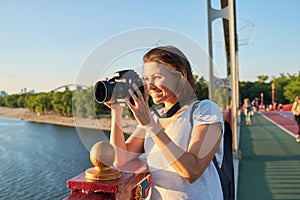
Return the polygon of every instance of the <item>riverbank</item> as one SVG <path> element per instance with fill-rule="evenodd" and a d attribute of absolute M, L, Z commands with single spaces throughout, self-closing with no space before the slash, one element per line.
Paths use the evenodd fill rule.
<path fill-rule="evenodd" d="M 25 108 L 14 108 L 0 107 L 0 117 L 16 119 L 39 123 L 44 123 L 57 125 L 66 126 L 86 128 L 94 129 L 103 130 L 109 131 L 111 126 L 111 122 L 110 118 L 106 117 L 100 118 L 101 119 L 80 118 L 68 117 L 55 114 L 48 114 L 42 115 L 35 113 L 32 112 Z M 135 120 L 129 119 L 123 119 L 123 123 L 122 125 L 123 131 L 127 133 L 131 133 L 134 131 L 137 124 Z"/>

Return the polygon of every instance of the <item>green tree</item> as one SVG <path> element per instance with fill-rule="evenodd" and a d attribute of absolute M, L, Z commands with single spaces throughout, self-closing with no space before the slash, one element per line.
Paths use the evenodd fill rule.
<path fill-rule="evenodd" d="M 94 97 L 94 89 L 93 87 L 89 87 L 86 92 L 85 96 L 84 97 L 84 101 L 86 102 L 85 104 L 86 116 L 90 118 L 96 118 L 95 100 Z"/>
<path fill-rule="evenodd" d="M 200 100 L 207 99 L 208 97 L 208 82 L 202 77 L 200 77 L 196 75 L 194 75 L 195 82 L 196 86 L 195 91 L 196 89 L 196 95 L 198 100 Z"/>
<path fill-rule="evenodd" d="M 72 91 L 68 90 L 65 90 L 62 95 L 61 97 L 61 101 L 63 106 L 62 105 L 63 110 L 61 114 L 68 116 L 71 116 L 72 114 Z"/>
<path fill-rule="evenodd" d="M 96 103 L 94 97 L 94 90 L 92 86 L 91 88 L 78 90 L 72 92 L 69 90 L 62 92 L 56 92 L 32 94 L 26 93 L 28 94 L 16 95 L 18 94 L 4 96 L 0 96 L 0 106 L 10 107 L 14 108 L 19 107 L 25 107 L 34 112 L 43 112 L 53 110 L 57 113 L 63 115 L 70 116 L 73 114 L 83 117 L 89 117 L 93 118 L 102 114 L 110 114 L 110 109 L 103 104 Z M 240 81 L 239 85 L 240 97 L 241 101 L 245 98 L 249 98 L 251 102 L 254 98 L 260 98 L 262 92 L 264 95 L 264 104 L 270 104 L 272 100 L 272 93 L 271 84 L 275 83 L 275 102 L 284 104 L 293 102 L 296 95 L 300 95 L 300 72 L 299 70 L 298 75 L 282 74 L 278 77 L 272 77 L 272 81 L 268 82 L 269 77 L 264 75 L 257 76 L 258 80 L 254 82 L 246 81 Z M 194 77 L 196 85 L 195 87 L 197 98 L 200 100 L 208 98 L 208 82 L 202 77 L 195 75 Z M 221 88 L 215 91 L 215 100 L 222 108 L 226 108 L 226 89 Z M 127 107 L 128 110 L 123 111 L 128 115 L 133 115 Z M 153 102 L 150 97 L 149 102 L 150 106 L 152 106 Z"/>
<path fill-rule="evenodd" d="M 297 95 L 300 95 L 300 72 L 299 70 L 297 77 L 296 75 L 292 76 L 290 76 L 290 79 L 288 83 L 284 89 L 284 95 L 286 98 L 287 99 L 292 103 Z"/>
<path fill-rule="evenodd" d="M 13 95 L 9 95 L 4 97 L 4 105 L 7 107 L 13 108 L 17 108 L 18 106 L 18 102 L 17 104 L 18 96 L 20 95 L 15 94 Z"/>
<path fill-rule="evenodd" d="M 275 88 L 274 90 L 275 102 L 284 104 L 289 103 L 289 101 L 284 95 L 284 90 L 285 88 L 288 84 L 290 80 L 290 77 L 286 76 L 285 74 L 281 73 L 279 77 L 273 77 L 272 79 L 272 83 L 274 83 Z"/>
<path fill-rule="evenodd" d="M 35 98 L 36 94 L 26 94 L 25 97 L 25 102 L 24 102 L 26 109 L 27 107 L 30 111 L 35 112 L 35 109 L 37 105 L 37 101 L 36 103 Z"/>
<path fill-rule="evenodd" d="M 263 93 L 264 99 L 264 104 L 270 104 L 271 102 L 272 97 L 271 92 L 271 84 L 269 83 L 264 82 L 260 80 L 258 81 L 253 82 L 247 81 L 245 82 L 241 81 L 239 85 L 240 98 L 241 102 L 243 102 L 243 99 L 247 98 L 251 101 L 257 98 L 261 99 L 261 93 Z M 240 104 L 242 105 L 242 103 Z"/>
<path fill-rule="evenodd" d="M 108 115 L 110 114 L 110 110 L 107 106 L 102 103 L 99 103 L 95 101 L 95 111 L 97 116 L 103 114 L 101 115 L 105 114 L 103 115 Z"/>
<path fill-rule="evenodd" d="M 257 76 L 258 82 L 263 83 L 264 83 L 270 78 L 268 76 L 264 75 L 259 75 Z"/>
<path fill-rule="evenodd" d="M 44 113 L 50 110 L 52 110 L 51 98 L 49 94 L 45 93 L 38 93 L 35 97 L 35 101 L 37 105 L 36 104 L 35 111 L 36 112 Z"/>
<path fill-rule="evenodd" d="M 0 96 L 0 106 L 5 106 L 5 101 L 3 96 Z"/>
<path fill-rule="evenodd" d="M 77 90 L 73 92 L 73 96 L 72 100 L 73 104 L 73 115 L 76 115 L 80 117 L 86 117 L 86 113 L 87 113 L 85 105 L 87 103 L 85 95 L 86 97 L 87 90 L 85 89 L 80 89 L 82 90 Z M 92 100 L 91 98 L 90 100 Z"/>
<path fill-rule="evenodd" d="M 256 98 L 260 98 L 260 92 L 255 85 L 255 83 L 249 81 L 243 82 L 245 81 L 241 81 L 239 84 L 240 99 L 243 103 L 243 99 L 248 98 L 249 98 L 251 102 L 251 100 Z"/>
<path fill-rule="evenodd" d="M 23 108 L 25 105 L 25 96 L 23 93 L 21 96 L 20 94 L 17 100 L 17 106 Z"/>
<path fill-rule="evenodd" d="M 52 95 L 51 104 L 55 113 L 63 115 L 64 113 L 64 106 L 62 100 L 63 93 L 61 92 L 53 92 Z"/>

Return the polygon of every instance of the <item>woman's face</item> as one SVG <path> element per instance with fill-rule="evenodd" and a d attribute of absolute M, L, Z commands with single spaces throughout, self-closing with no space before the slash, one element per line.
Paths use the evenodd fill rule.
<path fill-rule="evenodd" d="M 154 104 L 168 103 L 172 104 L 177 103 L 178 99 L 175 94 L 176 94 L 176 88 L 178 88 L 179 81 L 181 75 L 178 73 L 174 72 L 168 67 L 162 64 L 155 62 L 144 63 L 144 81 L 146 82 L 149 95 L 152 97 Z"/>

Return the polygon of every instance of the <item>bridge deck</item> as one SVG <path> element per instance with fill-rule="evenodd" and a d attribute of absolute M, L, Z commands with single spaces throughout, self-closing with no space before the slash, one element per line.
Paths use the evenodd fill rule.
<path fill-rule="evenodd" d="M 244 117 L 241 118 L 240 131 L 240 149 L 242 153 L 242 158 L 239 162 L 239 170 L 238 181 L 237 200 L 246 200 L 261 199 L 265 200 L 272 199 L 300 199 L 300 143 L 296 143 L 294 134 L 297 130 L 297 126 L 290 112 L 284 112 L 282 113 L 273 111 L 275 112 L 256 113 L 253 117 L 253 125 L 248 127 L 245 123 Z"/>

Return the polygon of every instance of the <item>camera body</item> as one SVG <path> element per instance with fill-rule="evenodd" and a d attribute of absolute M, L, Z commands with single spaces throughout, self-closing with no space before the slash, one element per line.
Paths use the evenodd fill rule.
<path fill-rule="evenodd" d="M 99 81 L 95 84 L 94 91 L 94 96 L 96 100 L 98 103 L 102 103 L 111 101 L 120 103 L 124 102 L 124 99 L 130 96 L 128 90 L 130 89 L 135 92 L 135 88 L 134 90 L 132 84 L 135 83 L 139 89 L 142 94 L 144 94 L 144 87 L 143 82 L 139 76 L 134 70 L 130 69 L 128 70 L 124 70 L 118 71 L 114 73 L 112 78 L 106 81 Z M 134 105 L 134 102 L 132 98 L 130 98 L 130 102 Z"/>

